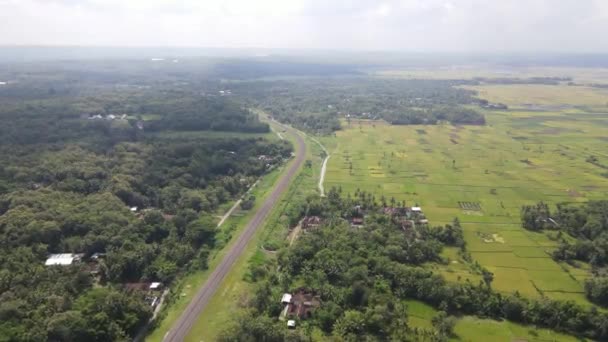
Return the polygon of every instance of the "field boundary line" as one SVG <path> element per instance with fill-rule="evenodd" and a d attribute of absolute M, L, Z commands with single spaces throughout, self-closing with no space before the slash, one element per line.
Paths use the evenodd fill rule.
<path fill-rule="evenodd" d="M 293 125 L 284 124 L 274 119 L 270 119 L 280 124 L 287 126 L 303 135 L 307 138 L 318 144 L 321 149 L 325 152 L 326 156 L 322 164 L 318 186 L 320 193 L 320 197 L 325 197 L 324 186 L 323 184 L 325 179 L 326 168 L 328 161 L 331 156 L 328 151 L 322 143 L 315 138 L 308 134 L 292 126 Z"/>
<path fill-rule="evenodd" d="M 327 168 L 327 164 L 329 159 L 331 156 L 325 146 L 315 138 L 304 133 L 307 137 L 319 145 L 324 152 L 325 152 L 326 156 L 322 164 L 319 181 L 318 186 L 320 192 L 320 196 L 325 197 L 324 187 L 323 185 Z"/>

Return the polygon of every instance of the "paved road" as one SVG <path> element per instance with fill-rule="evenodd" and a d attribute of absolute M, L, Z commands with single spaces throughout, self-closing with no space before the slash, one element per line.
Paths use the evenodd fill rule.
<path fill-rule="evenodd" d="M 248 224 L 236 242 L 230 249 L 223 259 L 198 291 L 195 296 L 180 317 L 174 324 L 170 331 L 166 334 L 163 340 L 165 342 L 179 342 L 183 341 L 214 294 L 223 280 L 230 271 L 234 263 L 239 257 L 257 229 L 260 228 L 263 222 L 282 195 L 287 189 L 290 183 L 305 160 L 306 148 L 303 138 L 292 129 L 285 127 L 289 133 L 295 136 L 297 141 L 297 154 L 294 161 L 289 167 L 286 173 L 281 176 L 278 184 L 262 205 Z"/>

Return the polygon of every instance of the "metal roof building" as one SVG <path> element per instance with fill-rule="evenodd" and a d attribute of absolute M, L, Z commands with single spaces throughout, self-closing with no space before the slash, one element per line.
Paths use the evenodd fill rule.
<path fill-rule="evenodd" d="M 76 254 L 68 253 L 64 253 L 62 254 L 51 254 L 48 258 L 45 263 L 46 266 L 57 265 L 70 265 L 75 261 L 76 261 L 80 260 L 80 256 Z"/>

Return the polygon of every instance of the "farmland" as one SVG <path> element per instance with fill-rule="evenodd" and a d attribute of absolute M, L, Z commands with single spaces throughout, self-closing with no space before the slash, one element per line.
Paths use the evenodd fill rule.
<path fill-rule="evenodd" d="M 516 291 L 528 297 L 546 296 L 555 299 L 568 299 L 586 305 L 582 283 L 586 275 L 585 265 L 575 268 L 557 263 L 548 255 L 557 244 L 550 234 L 530 232 L 521 228 L 519 212 L 522 205 L 542 201 L 550 203 L 579 202 L 608 197 L 607 170 L 600 166 L 608 163 L 608 140 L 605 133 L 608 128 L 608 90 L 596 88 L 560 85 L 485 85 L 473 87 L 484 99 L 509 105 L 509 111 L 486 111 L 487 126 L 423 125 L 393 126 L 377 121 L 343 121 L 343 130 L 323 140 L 331 152 L 325 187 L 340 186 L 345 193 L 353 193 L 358 189 L 373 192 L 378 199 L 382 196 L 420 205 L 433 225 L 447 223 L 458 216 L 464 227 L 467 247 L 474 259 L 494 274 L 492 286 L 497 291 L 508 293 Z M 451 262 L 446 265 L 433 265 L 449 280 L 477 280 L 455 253 L 448 252 L 446 256 Z M 586 162 L 590 156 L 596 157 L 599 163 Z"/>
<path fill-rule="evenodd" d="M 546 329 L 538 329 L 534 327 L 518 324 L 506 321 L 497 321 L 489 319 L 482 319 L 470 316 L 463 316 L 457 318 L 451 341 L 478 341 L 482 340 L 503 341 L 514 341 L 518 340 L 533 341 L 578 341 L 574 337 L 559 333 Z M 431 319 L 438 313 L 435 309 L 419 301 L 412 300 L 407 302 L 408 312 L 408 322 L 412 327 L 421 328 L 430 328 L 432 325 Z"/>

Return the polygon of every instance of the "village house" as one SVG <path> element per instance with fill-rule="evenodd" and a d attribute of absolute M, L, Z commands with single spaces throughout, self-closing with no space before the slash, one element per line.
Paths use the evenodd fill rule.
<path fill-rule="evenodd" d="M 159 282 L 133 282 L 129 283 L 125 283 L 124 286 L 125 290 L 130 291 L 135 291 L 154 292 L 162 290 L 163 285 Z"/>
<path fill-rule="evenodd" d="M 85 266 L 85 270 L 89 272 L 92 276 L 97 276 L 100 272 L 101 268 L 100 267 L 100 261 L 105 258 L 106 253 L 95 253 L 89 257 L 87 262 Z"/>
<path fill-rule="evenodd" d="M 322 221 L 320 217 L 318 216 L 307 216 L 302 219 L 301 224 L 302 229 L 311 229 L 316 228 L 321 225 Z"/>
<path fill-rule="evenodd" d="M 313 312 L 321 305 L 320 296 L 315 294 L 313 291 L 301 288 L 297 290 L 292 294 L 286 293 L 281 297 L 281 302 L 285 307 L 281 314 L 280 319 L 283 320 L 287 318 L 307 319 L 311 317 Z M 295 320 L 292 326 L 295 327 Z M 288 327 L 290 326 L 288 320 Z"/>
<path fill-rule="evenodd" d="M 163 289 L 163 284 L 159 282 L 140 282 L 136 283 L 128 283 L 124 284 L 125 291 L 140 291 L 146 293 L 145 300 L 150 306 L 154 308 L 158 305 L 160 301 L 161 293 L 160 293 Z"/>
<path fill-rule="evenodd" d="M 408 231 L 412 230 L 413 226 L 414 226 L 412 221 L 410 220 L 405 220 L 401 221 L 401 227 L 404 231 Z"/>
<path fill-rule="evenodd" d="M 360 217 L 353 217 L 351 220 L 351 226 L 354 227 L 359 227 L 363 226 L 364 220 L 364 218 Z"/>
<path fill-rule="evenodd" d="M 383 209 L 383 213 L 390 216 L 395 217 L 401 217 L 406 216 L 409 212 L 408 208 L 404 207 L 384 207 Z"/>

